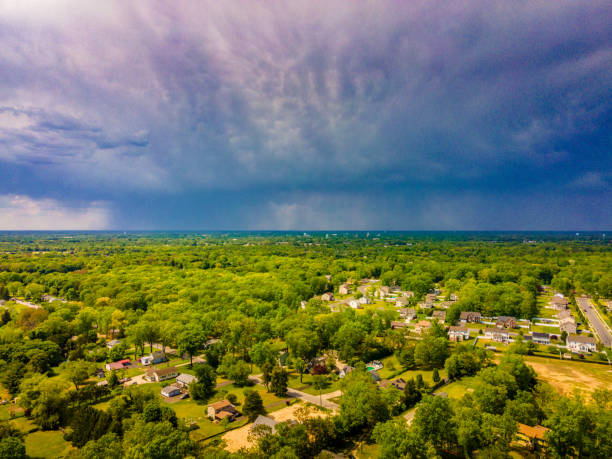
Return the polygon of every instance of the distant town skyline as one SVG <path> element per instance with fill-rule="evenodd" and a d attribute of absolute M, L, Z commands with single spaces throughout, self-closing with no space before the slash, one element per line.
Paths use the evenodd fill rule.
<path fill-rule="evenodd" d="M 180 230 L 184 229 L 307 230 L 551 230 L 603 231 L 612 230 L 612 3 L 608 1 L 455 1 L 439 2 L 303 1 L 162 2 L 0 1 L 0 230 Z"/>

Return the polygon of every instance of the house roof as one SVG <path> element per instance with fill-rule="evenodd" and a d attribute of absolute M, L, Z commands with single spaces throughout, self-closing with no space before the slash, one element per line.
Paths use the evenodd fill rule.
<path fill-rule="evenodd" d="M 236 414 L 232 411 L 220 410 L 221 411 L 217 411 L 215 415 L 219 418 L 222 419 L 233 416 Z"/>
<path fill-rule="evenodd" d="M 468 328 L 464 326 L 450 326 L 449 329 L 450 332 L 455 332 L 466 333 L 468 332 Z"/>
<path fill-rule="evenodd" d="M 480 312 L 468 311 L 464 311 L 460 313 L 460 319 L 464 319 L 468 318 L 473 315 L 481 316 L 480 315 L 482 314 Z"/>
<path fill-rule="evenodd" d="M 182 382 L 189 384 L 192 382 L 197 382 L 198 378 L 190 374 L 184 373 L 182 373 L 177 376 L 176 380 Z"/>
<path fill-rule="evenodd" d="M 147 371 L 147 374 L 156 374 L 159 376 L 163 376 L 177 372 L 177 369 L 174 367 L 167 367 L 169 368 L 156 369 L 152 369 Z"/>
<path fill-rule="evenodd" d="M 161 391 L 162 394 L 169 394 L 175 391 L 180 391 L 180 389 L 177 385 L 173 384 L 163 388 Z"/>
<path fill-rule="evenodd" d="M 595 338 L 591 337 L 584 336 L 578 335 L 572 335 L 574 334 L 567 336 L 567 342 L 572 342 L 588 344 L 596 344 L 596 342 Z"/>
<path fill-rule="evenodd" d="M 254 426 L 257 425 L 265 425 L 271 428 L 272 433 L 276 432 L 275 426 L 278 422 L 269 417 L 261 415 L 258 415 L 253 424 Z"/>
<path fill-rule="evenodd" d="M 538 425 L 532 427 L 524 424 L 518 423 L 518 432 L 528 437 L 528 438 L 542 440 L 545 438 L 545 434 L 551 429 Z"/>
<path fill-rule="evenodd" d="M 532 337 L 534 338 L 549 339 L 550 337 L 551 336 L 547 333 L 537 332 L 532 332 Z"/>
<path fill-rule="evenodd" d="M 213 408 L 216 410 L 214 411 L 219 411 L 225 408 L 229 408 L 233 409 L 235 408 L 233 404 L 226 399 L 213 403 L 209 405 L 209 408 Z"/>
<path fill-rule="evenodd" d="M 509 333 L 507 330 L 496 328 L 486 328 L 484 332 L 486 333 L 497 334 L 504 334 L 509 335 Z"/>
<path fill-rule="evenodd" d="M 563 310 L 562 310 L 557 313 L 557 317 L 561 320 L 562 319 L 566 319 L 572 317 L 573 317 L 570 309 L 565 309 Z"/>

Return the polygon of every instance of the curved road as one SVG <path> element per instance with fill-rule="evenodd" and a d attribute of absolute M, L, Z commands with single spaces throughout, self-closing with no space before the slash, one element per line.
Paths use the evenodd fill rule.
<path fill-rule="evenodd" d="M 608 348 L 612 347 L 612 333 L 607 325 L 600 316 L 598 312 L 589 299 L 580 297 L 581 298 L 576 298 L 576 303 L 588 321 L 591 327 L 595 332 L 603 345 Z"/>

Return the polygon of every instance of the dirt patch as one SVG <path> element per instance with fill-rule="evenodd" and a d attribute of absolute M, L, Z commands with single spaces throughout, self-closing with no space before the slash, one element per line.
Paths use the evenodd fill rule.
<path fill-rule="evenodd" d="M 595 370 L 586 364 L 558 361 L 542 361 L 530 359 L 526 362 L 538 373 L 538 377 L 552 385 L 558 392 L 565 395 L 570 394 L 577 388 L 586 393 L 590 393 L 599 388 L 609 388 L 612 381 L 612 371 L 604 366 L 598 365 Z"/>
<path fill-rule="evenodd" d="M 231 452 L 235 452 L 242 448 L 248 448 L 252 446 L 248 440 L 251 424 L 247 424 L 247 425 L 226 433 L 223 437 L 226 443 L 225 449 Z M 294 405 L 281 409 L 270 414 L 268 416 L 279 422 L 287 421 L 296 419 L 295 409 L 305 406 L 302 404 L 294 404 Z M 320 411 L 312 407 L 309 416 L 312 417 L 326 417 L 327 413 Z"/>

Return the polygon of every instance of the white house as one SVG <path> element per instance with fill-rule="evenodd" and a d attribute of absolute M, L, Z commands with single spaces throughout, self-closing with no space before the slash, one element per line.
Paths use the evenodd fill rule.
<path fill-rule="evenodd" d="M 594 338 L 585 336 L 577 335 L 568 335 L 566 342 L 567 348 L 573 352 L 579 353 L 586 352 L 594 352 L 596 349 L 596 341 Z"/>
<path fill-rule="evenodd" d="M 192 382 L 196 382 L 198 381 L 197 377 L 194 376 L 186 373 L 180 373 L 176 378 L 176 382 L 178 386 L 183 387 L 188 387 Z"/>
<path fill-rule="evenodd" d="M 355 299 L 351 299 L 348 303 L 351 308 L 356 309 L 361 309 L 362 307 L 362 303 Z"/>
<path fill-rule="evenodd" d="M 484 332 L 486 338 L 490 339 L 494 341 L 506 343 L 510 340 L 510 333 L 506 329 L 496 328 L 487 328 Z"/>
<path fill-rule="evenodd" d="M 546 345 L 550 344 L 550 335 L 547 333 L 533 332 L 532 335 L 532 340 L 534 343 L 541 344 L 546 344 Z"/>
<path fill-rule="evenodd" d="M 162 396 L 167 397 L 173 397 L 181 394 L 181 390 L 180 389 L 177 385 L 173 384 L 166 387 L 162 388 L 161 393 Z"/>
<path fill-rule="evenodd" d="M 339 290 L 338 291 L 340 295 L 347 295 L 351 293 L 351 290 L 349 284 L 345 283 L 339 286 Z"/>
<path fill-rule="evenodd" d="M 450 326 L 448 332 L 450 341 L 461 341 L 469 339 L 470 337 L 469 331 L 467 327 L 463 326 Z"/>

